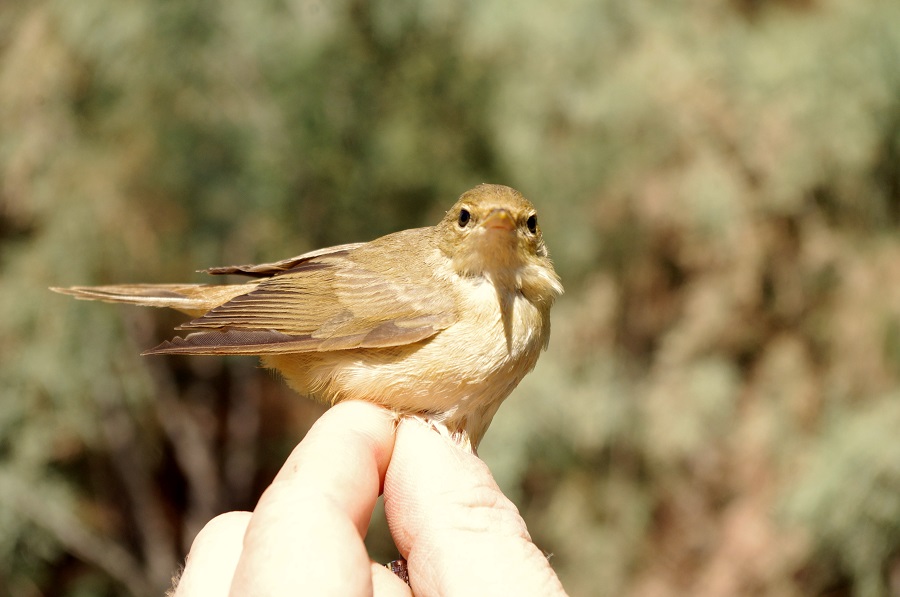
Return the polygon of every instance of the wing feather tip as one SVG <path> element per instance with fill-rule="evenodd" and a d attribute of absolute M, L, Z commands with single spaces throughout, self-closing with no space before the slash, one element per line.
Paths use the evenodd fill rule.
<path fill-rule="evenodd" d="M 141 356 L 150 356 L 166 354 L 177 354 L 184 351 L 175 350 L 172 341 L 166 341 L 153 348 L 141 352 Z"/>

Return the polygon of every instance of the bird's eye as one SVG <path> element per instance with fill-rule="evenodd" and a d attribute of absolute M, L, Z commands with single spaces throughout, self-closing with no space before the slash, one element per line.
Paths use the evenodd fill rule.
<path fill-rule="evenodd" d="M 466 209 L 461 209 L 459 215 L 458 220 L 458 224 L 460 228 L 465 228 L 469 222 L 471 218 L 470 212 Z"/>
<path fill-rule="evenodd" d="M 530 233 L 535 234 L 537 230 L 537 218 L 535 214 L 532 214 L 526 221 L 526 225 Z"/>

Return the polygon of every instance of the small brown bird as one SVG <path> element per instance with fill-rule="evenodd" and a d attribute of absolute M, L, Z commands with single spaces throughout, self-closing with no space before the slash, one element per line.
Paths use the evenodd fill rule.
<path fill-rule="evenodd" d="M 513 188 L 484 183 L 464 193 L 437 226 L 399 231 L 366 243 L 347 244 L 314 251 L 275 263 L 214 268 L 205 271 L 213 275 L 238 274 L 259 279 L 237 285 L 147 284 L 60 288 L 51 289 L 80 298 L 177 309 L 196 318 L 178 327 L 192 333 L 163 343 L 143 354 L 221 354 L 260 355 L 263 365 L 279 371 L 295 391 L 332 404 L 347 399 L 368 400 L 404 415 L 420 417 L 473 453 L 501 403 L 533 367 L 549 340 L 551 304 L 564 290 L 549 258 L 532 204 Z"/>

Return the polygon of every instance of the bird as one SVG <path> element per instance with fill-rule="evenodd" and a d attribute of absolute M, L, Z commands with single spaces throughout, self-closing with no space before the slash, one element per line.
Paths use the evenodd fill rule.
<path fill-rule="evenodd" d="M 391 233 L 371 241 L 333 246 L 272 263 L 218 267 L 200 271 L 213 275 L 243 275 L 253 279 L 240 284 L 137 284 L 55 287 L 50 290 L 83 299 L 176 309 L 193 318 L 175 329 L 187 332 L 146 351 L 144 355 L 258 355 L 264 367 L 276 370 L 296 392 L 332 404 L 345 400 L 364 400 L 384 406 L 400 417 L 417 417 L 470 453 L 475 453 L 498 408 L 535 364 L 550 340 L 550 308 L 564 290 L 544 242 L 534 205 L 513 187 L 483 183 L 463 193 L 436 225 Z"/>

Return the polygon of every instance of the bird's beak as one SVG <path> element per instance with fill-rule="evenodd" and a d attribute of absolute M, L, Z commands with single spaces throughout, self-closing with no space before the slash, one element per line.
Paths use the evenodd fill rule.
<path fill-rule="evenodd" d="M 485 228 L 492 229 L 497 229 L 511 231 L 515 229 L 515 220 L 507 209 L 498 208 L 491 211 L 483 222 L 482 224 Z"/>

